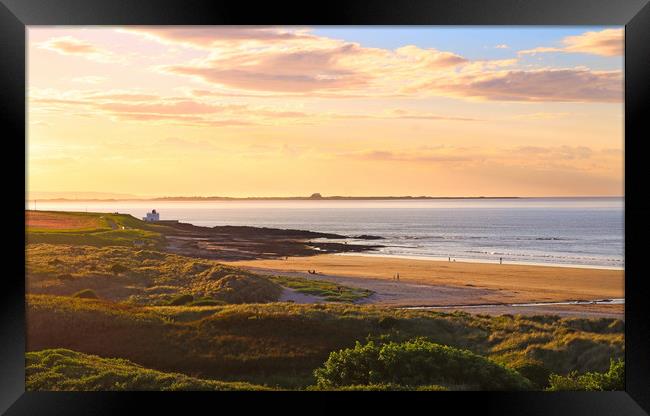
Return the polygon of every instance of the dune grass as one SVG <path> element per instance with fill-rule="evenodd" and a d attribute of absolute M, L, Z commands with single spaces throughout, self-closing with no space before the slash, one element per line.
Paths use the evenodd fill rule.
<path fill-rule="evenodd" d="M 80 290 L 93 289 L 99 297 L 132 304 L 147 305 L 169 305 L 181 296 L 189 300 L 186 304 L 196 301 L 196 306 L 223 303 L 251 303 L 276 301 L 281 297 L 283 286 L 333 302 L 353 302 L 371 295 L 371 291 L 343 286 L 328 282 L 296 277 L 264 276 L 210 260 L 200 259 L 152 250 L 120 246 L 99 247 L 78 245 L 29 244 L 26 248 L 28 282 L 30 292 L 60 295 L 71 295 Z"/>
<path fill-rule="evenodd" d="M 623 331 L 619 321 L 612 319 L 595 320 L 588 328 L 581 320 L 548 316 L 540 317 L 505 316 L 499 317 L 479 316 L 461 313 L 403 310 L 335 303 L 306 305 L 287 303 L 250 304 L 194 307 L 184 306 L 145 307 L 112 303 L 106 301 L 42 295 L 28 295 L 27 342 L 29 351 L 53 348 L 65 348 L 106 357 L 122 357 L 151 368 L 225 380 L 234 378 L 258 384 L 276 385 L 291 388 L 314 384 L 312 371 L 323 363 L 332 351 L 353 347 L 356 341 L 401 342 L 420 336 L 428 341 L 468 350 L 511 368 L 521 362 L 534 361 L 556 374 L 567 374 L 572 371 L 606 371 L 610 359 L 623 357 Z"/>
<path fill-rule="evenodd" d="M 186 391 L 206 390 L 211 391 L 270 390 L 263 386 L 240 382 L 228 382 L 200 379 L 177 373 L 166 373 L 145 368 L 124 359 L 111 359 L 81 353 L 65 349 L 51 349 L 26 353 L 26 390 L 31 391 Z"/>

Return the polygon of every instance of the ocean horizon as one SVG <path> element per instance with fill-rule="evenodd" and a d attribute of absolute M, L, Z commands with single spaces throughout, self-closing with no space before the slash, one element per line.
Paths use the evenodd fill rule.
<path fill-rule="evenodd" d="M 513 199 L 486 199 L 368 200 L 270 200 L 178 201 L 37 201 L 35 209 L 59 211 L 118 212 L 141 218 L 152 209 L 159 211 L 161 220 L 176 220 L 207 227 L 227 225 L 298 229 L 339 234 L 351 237 L 366 235 L 379 236 L 382 240 L 347 239 L 353 244 L 379 244 L 386 246 L 367 254 L 405 258 L 489 262 L 499 262 L 501 258 L 504 263 L 614 268 L 624 268 L 624 197 L 565 197 L 523 198 Z M 34 209 L 34 201 L 26 201 L 26 209 Z"/>

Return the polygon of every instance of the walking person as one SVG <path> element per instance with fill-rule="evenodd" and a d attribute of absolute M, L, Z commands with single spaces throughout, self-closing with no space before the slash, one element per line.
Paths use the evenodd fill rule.
<path fill-rule="evenodd" d="M 504 264 L 501 262 L 503 261 L 502 257 L 499 258 L 500 264 Z"/>

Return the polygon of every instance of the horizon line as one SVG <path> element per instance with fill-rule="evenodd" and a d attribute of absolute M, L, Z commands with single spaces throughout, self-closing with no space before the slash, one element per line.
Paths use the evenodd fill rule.
<path fill-rule="evenodd" d="M 319 194 L 314 194 L 310 196 L 256 196 L 240 197 L 218 196 L 169 196 L 147 197 L 119 198 L 36 198 L 34 199 L 26 198 L 25 202 L 46 202 L 69 201 L 99 202 L 122 201 L 181 201 L 222 200 L 226 201 L 231 200 L 237 201 L 250 200 L 308 200 L 312 201 L 327 200 L 387 200 L 442 199 L 524 199 L 547 198 L 624 198 L 624 195 L 584 195 L 562 196 L 553 195 L 545 196 L 426 196 L 428 195 L 414 196 L 407 195 L 399 196 L 349 196 L 339 195 L 323 196 Z"/>

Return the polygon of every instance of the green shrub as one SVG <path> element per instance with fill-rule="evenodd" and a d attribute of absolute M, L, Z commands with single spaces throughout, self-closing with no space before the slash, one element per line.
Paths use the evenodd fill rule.
<path fill-rule="evenodd" d="M 73 297 L 77 298 L 94 299 L 98 299 L 97 295 L 93 290 L 89 289 L 86 289 L 79 291 L 72 295 Z"/>
<path fill-rule="evenodd" d="M 192 295 L 186 294 L 182 294 L 184 295 L 179 295 L 173 298 L 169 301 L 168 305 L 172 306 L 176 306 L 185 305 L 193 301 L 194 297 Z"/>
<path fill-rule="evenodd" d="M 378 320 L 378 326 L 382 329 L 391 329 L 395 327 L 397 325 L 398 321 L 396 318 L 388 316 L 383 316 L 385 317 L 380 317 Z"/>
<path fill-rule="evenodd" d="M 544 367 L 540 361 L 523 361 L 510 366 L 510 367 L 529 380 L 537 387 L 541 389 L 548 387 L 549 379 L 551 372 L 548 368 Z"/>
<path fill-rule="evenodd" d="M 323 366 L 314 372 L 318 385 L 325 388 L 356 385 L 393 384 L 408 386 L 443 385 L 462 385 L 485 390 L 523 390 L 533 388 L 532 383 L 514 371 L 469 351 L 433 343 L 422 339 L 416 339 L 401 343 L 392 342 L 381 345 L 370 342 L 364 345 L 357 342 L 354 348 L 331 353 Z"/>
<path fill-rule="evenodd" d="M 610 368 L 605 372 L 588 372 L 581 375 L 576 372 L 572 372 L 565 376 L 552 374 L 549 379 L 549 391 L 620 391 L 624 390 L 625 384 L 624 378 L 625 368 L 624 360 L 610 360 Z"/>

